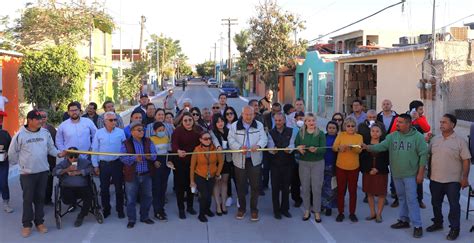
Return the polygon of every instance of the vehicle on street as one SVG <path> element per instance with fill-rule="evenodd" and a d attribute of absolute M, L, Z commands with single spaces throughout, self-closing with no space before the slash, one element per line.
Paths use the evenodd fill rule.
<path fill-rule="evenodd" d="M 208 87 L 212 87 L 213 86 L 217 88 L 218 87 L 218 83 L 216 79 L 212 78 L 211 78 L 209 79 L 208 79 L 207 83 Z"/>
<path fill-rule="evenodd" d="M 188 80 L 186 78 L 182 78 L 184 79 L 177 80 L 175 85 L 177 86 L 181 86 L 184 80 L 185 85 L 189 84 L 188 83 Z"/>
<path fill-rule="evenodd" d="M 240 92 L 239 93 L 239 89 L 236 86 L 234 82 L 224 82 L 221 89 L 223 94 L 224 94 L 228 97 L 238 97 Z"/>

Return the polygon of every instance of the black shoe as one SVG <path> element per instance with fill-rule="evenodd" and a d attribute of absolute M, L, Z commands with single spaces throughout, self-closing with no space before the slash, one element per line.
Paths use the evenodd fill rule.
<path fill-rule="evenodd" d="M 202 223 L 208 222 L 208 220 L 205 215 L 199 215 L 198 217 L 199 221 L 204 222 Z"/>
<path fill-rule="evenodd" d="M 127 227 L 127 228 L 132 229 L 130 228 L 134 228 L 135 224 L 135 222 L 128 222 Z"/>
<path fill-rule="evenodd" d="M 210 210 L 208 210 L 206 214 L 208 217 L 213 217 L 216 215 Z"/>
<path fill-rule="evenodd" d="M 123 211 L 119 211 L 118 214 L 118 218 L 121 219 L 125 218 L 125 215 Z"/>
<path fill-rule="evenodd" d="M 216 210 L 216 215 L 220 217 L 221 216 L 224 214 L 221 212 L 217 212 Z"/>
<path fill-rule="evenodd" d="M 433 232 L 438 231 L 443 229 L 443 225 L 442 224 L 434 223 L 434 224 L 426 228 L 426 231 L 429 232 Z"/>
<path fill-rule="evenodd" d="M 421 209 L 425 209 L 426 207 L 427 206 L 423 203 L 424 202 L 420 200 L 419 202 L 419 206 Z"/>
<path fill-rule="evenodd" d="M 342 222 L 343 221 L 345 217 L 344 214 L 338 214 L 338 216 L 336 218 L 336 222 Z"/>
<path fill-rule="evenodd" d="M 274 218 L 280 220 L 282 219 L 281 213 L 274 213 Z"/>
<path fill-rule="evenodd" d="M 410 228 L 410 224 L 407 222 L 403 222 L 405 221 L 398 220 L 398 222 L 396 223 L 391 225 L 391 228 L 396 229 Z"/>
<path fill-rule="evenodd" d="M 294 207 L 298 208 L 302 205 L 302 201 L 300 200 L 296 201 L 295 202 Z"/>
<path fill-rule="evenodd" d="M 162 222 L 166 222 L 168 221 L 167 216 L 163 215 L 165 214 L 159 213 L 157 213 L 153 216 L 155 216 L 155 218 Z"/>
<path fill-rule="evenodd" d="M 354 214 L 350 214 L 349 217 L 352 222 L 358 222 L 358 219 L 356 215 Z"/>
<path fill-rule="evenodd" d="M 110 211 L 103 211 L 103 215 L 104 219 L 108 217 L 109 215 L 110 217 Z"/>
<path fill-rule="evenodd" d="M 391 193 L 391 198 L 394 199 L 398 199 L 397 196 L 397 194 L 395 193 Z"/>
<path fill-rule="evenodd" d="M 187 210 L 188 213 L 192 215 L 196 215 L 198 213 L 191 207 L 190 206 Z"/>
<path fill-rule="evenodd" d="M 332 209 L 329 208 L 325 210 L 325 215 L 327 216 L 331 216 L 332 214 Z"/>
<path fill-rule="evenodd" d="M 78 215 L 74 223 L 75 228 L 76 227 L 80 227 L 81 226 L 83 222 L 84 216 L 80 215 Z"/>
<path fill-rule="evenodd" d="M 151 219 L 147 219 L 145 220 L 141 220 L 142 223 L 149 224 L 150 225 L 156 223 Z"/>
<path fill-rule="evenodd" d="M 280 213 L 282 214 L 282 215 L 288 218 L 292 218 L 292 216 L 288 211 L 284 211 Z"/>
<path fill-rule="evenodd" d="M 395 199 L 393 203 L 391 205 L 392 208 L 395 208 L 399 206 L 399 202 L 398 199 Z"/>
<path fill-rule="evenodd" d="M 316 215 L 315 218 L 315 222 L 317 223 L 321 223 L 322 221 L 322 219 L 320 218 L 316 218 Z"/>
<path fill-rule="evenodd" d="M 448 235 L 447 235 L 446 239 L 452 241 L 456 240 L 458 238 L 460 231 L 461 230 L 457 229 L 451 228 Z"/>
<path fill-rule="evenodd" d="M 415 227 L 413 233 L 413 237 L 416 238 L 421 238 L 423 234 L 423 230 L 422 227 Z"/>
<path fill-rule="evenodd" d="M 184 211 L 185 210 L 179 210 L 179 218 L 182 219 L 186 219 L 186 215 Z"/>
<path fill-rule="evenodd" d="M 223 210 L 222 213 L 223 215 L 227 215 L 228 213 L 228 211 Z"/>

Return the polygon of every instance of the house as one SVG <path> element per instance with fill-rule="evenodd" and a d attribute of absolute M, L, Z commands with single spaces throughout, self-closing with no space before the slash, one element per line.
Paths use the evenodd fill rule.
<path fill-rule="evenodd" d="M 23 99 L 23 93 L 18 91 L 20 88 L 18 74 L 18 70 L 21 62 L 22 54 L 18 52 L 14 51 L 4 50 L 0 49 L 0 90 L 2 90 L 3 94 L 9 101 L 5 106 L 6 117 L 3 117 L 3 129 L 9 132 L 10 136 L 14 134 L 19 130 L 20 126 L 23 122 L 22 114 L 20 114 L 20 103 Z"/>
<path fill-rule="evenodd" d="M 334 63 L 332 58 L 340 55 L 323 55 L 316 51 L 307 52 L 306 58 L 303 63 L 297 65 L 295 73 L 295 90 L 296 98 L 301 98 L 305 101 L 306 111 L 315 113 L 319 117 L 330 119 L 335 110 L 334 101 Z"/>

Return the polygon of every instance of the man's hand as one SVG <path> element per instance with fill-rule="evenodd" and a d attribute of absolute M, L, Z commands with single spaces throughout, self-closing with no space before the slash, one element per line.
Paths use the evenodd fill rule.
<path fill-rule="evenodd" d="M 424 175 L 419 173 L 418 173 L 416 177 L 416 180 L 417 184 L 422 184 L 424 179 Z"/>
<path fill-rule="evenodd" d="M 66 156 L 67 152 L 66 151 L 62 151 L 56 155 L 58 156 L 56 157 L 62 158 Z"/>
<path fill-rule="evenodd" d="M 155 168 L 157 168 L 161 167 L 161 162 L 159 161 L 155 161 L 154 164 Z"/>
<path fill-rule="evenodd" d="M 95 175 L 99 176 L 100 175 L 100 171 L 99 167 L 95 167 L 94 170 Z"/>
<path fill-rule="evenodd" d="M 297 146 L 298 151 L 303 155 L 305 154 L 305 145 L 301 145 Z"/>
<path fill-rule="evenodd" d="M 462 190 L 463 189 L 469 186 L 469 182 L 467 177 L 463 177 L 460 182 L 461 186 Z"/>
<path fill-rule="evenodd" d="M 67 169 L 66 167 L 66 171 L 70 172 L 78 170 L 77 169 L 77 167 L 71 164 Z"/>
<path fill-rule="evenodd" d="M 317 147 L 311 146 L 311 148 L 310 146 L 308 150 L 313 153 L 315 153 L 317 151 Z"/>
<path fill-rule="evenodd" d="M 223 150 L 221 146 L 219 146 L 219 148 L 218 146 L 216 150 L 218 151 L 222 151 Z"/>
<path fill-rule="evenodd" d="M 379 171 L 375 168 L 372 168 L 369 173 L 371 175 L 376 175 L 378 172 Z"/>
<path fill-rule="evenodd" d="M 257 149 L 260 149 L 260 146 L 256 145 L 253 145 L 251 148 L 251 152 L 257 152 Z"/>
<path fill-rule="evenodd" d="M 363 150 L 367 150 L 368 152 L 368 145 L 364 143 L 361 144 L 361 149 Z"/>
<path fill-rule="evenodd" d="M 241 149 L 242 150 L 244 150 L 241 152 L 245 155 L 247 152 L 248 148 L 246 146 L 242 146 Z"/>
<path fill-rule="evenodd" d="M 178 148 L 177 152 L 179 157 L 182 158 L 186 157 L 186 151 L 182 150 L 179 150 Z"/>
<path fill-rule="evenodd" d="M 276 154 L 278 152 L 275 150 L 269 150 L 268 152 L 272 154 Z"/>
<path fill-rule="evenodd" d="M 219 181 L 222 179 L 222 175 L 216 175 L 216 180 Z"/>
<path fill-rule="evenodd" d="M 174 164 L 170 161 L 168 161 L 167 163 L 166 161 L 166 166 L 171 169 L 174 170 L 175 170 Z"/>

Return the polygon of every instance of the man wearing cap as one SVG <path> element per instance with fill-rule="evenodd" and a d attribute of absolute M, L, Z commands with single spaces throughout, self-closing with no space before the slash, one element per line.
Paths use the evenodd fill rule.
<path fill-rule="evenodd" d="M 144 137 L 144 127 L 142 123 L 134 122 L 130 125 L 132 137 L 128 139 L 122 144 L 121 153 L 137 154 L 139 155 L 123 156 L 120 159 L 124 165 L 124 176 L 127 201 L 127 211 L 128 221 L 127 228 L 134 228 L 136 221 L 136 204 L 138 193 L 140 193 L 140 221 L 146 224 L 154 224 L 154 222 L 149 216 L 149 212 L 152 202 L 152 181 L 151 177 L 155 172 L 154 162 L 156 159 L 156 148 L 149 138 Z M 144 154 L 154 154 L 152 155 L 142 155 Z"/>
<path fill-rule="evenodd" d="M 56 136 L 56 144 L 59 150 L 63 151 L 70 147 L 75 147 L 82 151 L 89 151 L 91 147 L 92 140 L 95 135 L 97 129 L 93 122 L 90 119 L 84 118 L 81 119 L 80 112 L 81 108 L 79 103 L 72 102 L 68 106 L 68 113 L 70 117 L 69 119 L 61 123 L 58 129 Z M 87 155 L 82 154 L 80 157 L 87 158 Z"/>
<path fill-rule="evenodd" d="M 164 106 L 165 112 L 170 112 L 175 115 L 176 109 L 178 105 L 177 101 L 173 94 L 175 94 L 174 93 L 173 89 L 169 89 L 168 92 L 168 93 L 164 100 Z"/>
<path fill-rule="evenodd" d="M 140 105 L 134 109 L 134 111 L 138 111 L 142 114 L 142 118 L 143 120 L 146 116 L 146 112 L 147 104 L 150 103 L 150 100 L 147 94 L 143 93 L 141 94 L 140 95 L 140 99 L 139 101 Z"/>
<path fill-rule="evenodd" d="M 116 210 L 119 218 L 123 218 L 125 217 L 123 209 L 124 202 L 123 181 L 123 171 L 122 173 L 123 165 L 118 156 L 98 155 L 92 155 L 92 163 L 96 175 L 99 175 L 100 180 L 101 204 L 103 208 L 103 214 L 105 219 L 111 214 L 110 195 L 109 189 L 111 181 L 114 184 L 116 200 Z M 93 138 L 92 147 L 92 151 L 97 152 L 120 153 L 122 142 L 126 140 L 124 131 L 116 126 L 117 120 L 116 113 L 109 111 L 104 114 L 105 127 L 98 130 Z"/>
<path fill-rule="evenodd" d="M 32 110 L 27 115 L 27 125 L 23 126 L 20 130 L 13 138 L 8 153 L 10 165 L 19 164 L 20 172 L 20 181 L 23 192 L 23 210 L 22 221 L 23 227 L 21 233 L 23 237 L 27 237 L 31 235 L 33 222 L 40 233 L 47 233 L 48 230 L 44 224 L 44 200 L 49 170 L 49 166 L 47 158 L 48 153 L 50 156 L 64 157 L 65 153 L 64 151 L 60 153 L 56 148 L 50 133 L 46 129 L 42 128 L 42 116 L 38 110 Z"/>

